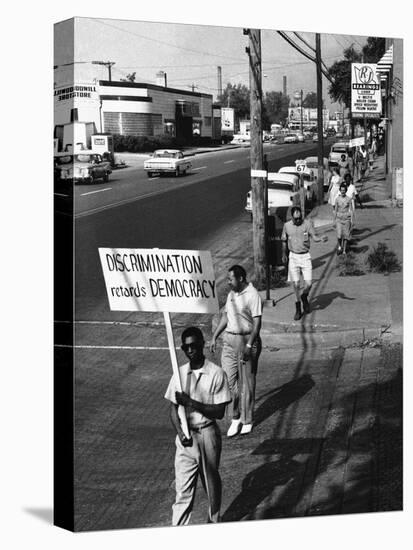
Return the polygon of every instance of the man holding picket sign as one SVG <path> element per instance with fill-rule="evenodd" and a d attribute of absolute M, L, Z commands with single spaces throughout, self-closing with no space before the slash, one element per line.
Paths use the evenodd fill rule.
<path fill-rule="evenodd" d="M 218 522 L 221 503 L 221 481 L 218 470 L 221 450 L 221 435 L 216 420 L 223 417 L 226 406 L 231 400 L 229 387 L 225 372 L 219 367 L 206 359 L 203 352 L 204 339 L 201 331 L 195 327 L 187 328 L 182 335 L 182 349 L 190 362 L 178 367 L 170 312 L 211 314 L 219 311 L 214 271 L 210 251 L 144 249 L 116 249 L 100 248 L 99 252 L 111 311 L 142 311 L 163 312 L 173 374 L 165 396 L 171 403 L 171 419 L 177 433 L 175 463 L 176 485 L 176 498 L 173 508 L 172 525 L 184 525 L 189 523 L 193 504 L 198 475 L 200 475 L 207 493 L 209 504 L 208 522 Z"/>

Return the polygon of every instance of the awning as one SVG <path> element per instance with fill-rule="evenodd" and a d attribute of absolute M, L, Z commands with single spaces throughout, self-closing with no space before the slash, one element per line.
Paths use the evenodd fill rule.
<path fill-rule="evenodd" d="M 389 73 L 392 68 L 393 64 L 393 43 L 378 62 L 377 65 L 377 71 L 380 75 L 380 80 L 382 81 L 386 80 Z"/>

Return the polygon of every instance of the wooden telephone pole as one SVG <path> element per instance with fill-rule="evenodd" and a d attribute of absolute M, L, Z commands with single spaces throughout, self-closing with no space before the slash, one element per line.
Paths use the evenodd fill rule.
<path fill-rule="evenodd" d="M 262 137 L 262 79 L 261 56 L 261 34 L 259 29 L 244 29 L 244 34 L 249 35 L 249 45 L 246 49 L 249 59 L 250 107 L 250 114 L 251 124 L 250 128 L 251 146 L 250 154 L 251 164 L 251 187 L 253 230 L 253 248 L 255 283 L 258 288 L 263 288 L 266 281 L 266 267 L 267 263 L 266 252 L 266 224 L 267 212 L 265 212 L 265 190 L 265 177 Z"/>
<path fill-rule="evenodd" d="M 318 139 L 318 176 L 317 180 L 318 192 L 318 204 L 322 205 L 324 201 L 323 185 L 324 181 L 323 150 L 323 111 L 322 88 L 322 79 L 321 56 L 320 34 L 316 32 L 316 60 L 317 82 L 317 117 Z"/>

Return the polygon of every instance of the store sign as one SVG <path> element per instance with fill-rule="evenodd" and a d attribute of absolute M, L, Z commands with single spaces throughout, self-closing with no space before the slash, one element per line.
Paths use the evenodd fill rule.
<path fill-rule="evenodd" d="M 351 63 L 351 111 L 353 117 L 365 116 L 369 118 L 376 118 L 381 112 L 381 93 L 380 78 L 377 72 L 377 65 L 370 63 Z"/>
<path fill-rule="evenodd" d="M 55 104 L 60 104 L 69 101 L 73 102 L 74 99 L 78 100 L 91 101 L 99 101 L 99 96 L 97 86 L 93 83 L 79 83 L 79 84 L 68 86 L 63 86 L 55 88 L 54 93 Z"/>
<path fill-rule="evenodd" d="M 188 312 L 195 313 L 215 313 L 219 311 L 216 282 L 210 251 L 143 249 L 124 249 L 98 248 L 104 276 L 110 309 L 114 311 Z"/>
<path fill-rule="evenodd" d="M 221 108 L 221 129 L 225 131 L 234 131 L 234 109 L 232 108 Z"/>

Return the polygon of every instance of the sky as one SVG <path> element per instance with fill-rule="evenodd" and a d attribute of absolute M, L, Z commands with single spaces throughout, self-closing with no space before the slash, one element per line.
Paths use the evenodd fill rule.
<path fill-rule="evenodd" d="M 92 64 L 95 60 L 116 62 L 112 69 L 112 80 L 119 80 L 136 71 L 136 82 L 156 83 L 156 73 L 161 70 L 166 72 L 168 86 L 188 90 L 194 86 L 195 91 L 212 94 L 216 100 L 218 89 L 217 67 L 221 65 L 223 89 L 227 83 L 248 85 L 249 74 L 248 59 L 245 49 L 248 44 L 248 38 L 240 27 L 207 26 L 183 24 L 145 22 L 110 19 L 75 18 L 74 75 L 78 81 L 89 81 L 95 78 L 104 80 L 108 79 L 108 68 Z M 262 56 L 263 91 L 282 91 L 283 76 L 287 76 L 287 92 L 292 98 L 294 91 L 302 89 L 304 98 L 307 93 L 316 91 L 316 66 L 284 40 L 275 30 L 263 29 L 261 34 Z M 56 37 L 62 36 L 61 43 L 55 38 L 55 83 L 60 84 L 70 83 L 73 77 L 73 65 L 64 65 L 72 62 L 72 49 L 68 47 L 67 22 L 55 26 Z M 324 63 L 329 66 L 341 58 L 343 50 L 353 44 L 359 51 L 366 42 L 366 37 L 350 35 L 323 34 L 321 36 L 321 52 Z M 326 107 L 333 111 L 339 109 L 339 104 L 332 104 L 328 91 L 328 83 L 323 76 L 323 97 Z M 299 35 L 315 48 L 315 33 L 303 32 Z M 289 31 L 289 36 L 313 57 L 314 52 Z"/>

